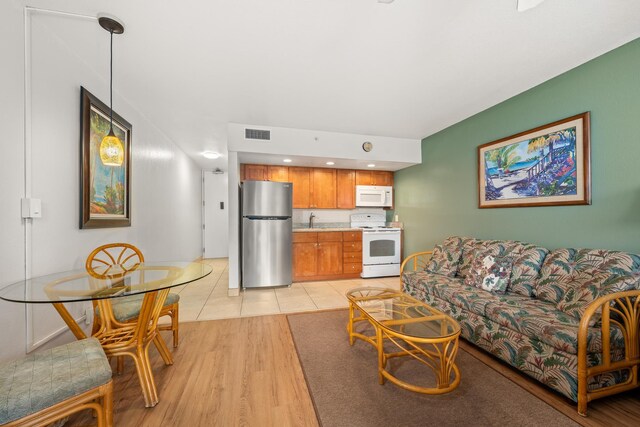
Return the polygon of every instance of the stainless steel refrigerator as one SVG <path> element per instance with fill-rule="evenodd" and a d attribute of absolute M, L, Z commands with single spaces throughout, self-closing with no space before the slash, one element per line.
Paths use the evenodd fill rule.
<path fill-rule="evenodd" d="M 292 283 L 292 183 L 288 183 L 264 181 L 245 181 L 242 186 L 242 283 L 244 288 L 287 286 Z"/>

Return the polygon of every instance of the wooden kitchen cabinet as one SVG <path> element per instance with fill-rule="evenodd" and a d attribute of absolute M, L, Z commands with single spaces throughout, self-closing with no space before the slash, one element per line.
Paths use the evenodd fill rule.
<path fill-rule="evenodd" d="M 293 208 L 309 208 L 311 204 L 311 169 L 298 167 L 289 167 L 288 174 L 289 181 L 293 183 Z"/>
<path fill-rule="evenodd" d="M 312 181 L 311 208 L 323 208 L 336 209 L 336 169 L 318 168 L 314 168 L 312 171 Z"/>
<path fill-rule="evenodd" d="M 372 185 L 377 186 L 393 186 L 393 172 L 387 171 L 371 171 L 372 177 Z"/>
<path fill-rule="evenodd" d="M 355 209 L 355 170 L 350 170 L 338 169 L 336 172 L 336 208 L 341 209 Z"/>
<path fill-rule="evenodd" d="M 317 275 L 318 255 L 318 243 L 293 243 L 293 276 L 294 280 L 302 280 L 311 278 Z"/>
<path fill-rule="evenodd" d="M 293 232 L 293 281 L 299 281 L 346 279 L 347 278 L 358 278 L 362 270 L 362 231 L 320 231 L 316 232 Z"/>
<path fill-rule="evenodd" d="M 262 181 L 267 180 L 267 165 L 243 164 L 241 170 L 241 180 L 255 180 Z"/>
<path fill-rule="evenodd" d="M 317 276 L 323 276 L 338 275 L 342 274 L 342 261 L 343 263 L 342 241 L 338 242 L 324 242 L 318 243 L 317 272 Z"/>
<path fill-rule="evenodd" d="M 255 180 L 293 183 L 293 208 L 302 209 L 355 209 L 355 185 L 393 186 L 393 172 L 388 171 L 362 170 L 352 170 L 325 168 L 290 167 L 274 165 L 241 164 L 240 169 L 241 181 L 248 180 Z"/>
<path fill-rule="evenodd" d="M 358 278 L 363 268 L 362 259 L 362 231 L 347 231 L 343 233 L 343 275 L 353 275 Z"/>
<path fill-rule="evenodd" d="M 393 172 L 387 171 L 378 171 L 356 170 L 356 185 L 388 186 L 393 186 Z"/>
<path fill-rule="evenodd" d="M 318 233 L 308 232 L 302 233 L 293 233 L 293 244 L 292 271 L 294 280 L 304 280 L 313 277 L 317 274 L 317 239 Z"/>
<path fill-rule="evenodd" d="M 371 171 L 362 170 L 358 170 L 355 172 L 356 180 L 356 185 L 372 185 L 371 182 L 372 182 Z"/>
<path fill-rule="evenodd" d="M 267 178 L 269 181 L 280 182 L 289 182 L 289 168 L 285 166 L 279 166 L 269 165 L 267 168 Z"/>

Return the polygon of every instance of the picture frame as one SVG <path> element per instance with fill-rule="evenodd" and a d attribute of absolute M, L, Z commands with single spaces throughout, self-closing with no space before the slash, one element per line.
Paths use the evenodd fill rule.
<path fill-rule="evenodd" d="M 132 125 L 118 114 L 113 111 L 113 127 L 115 135 L 120 139 L 124 147 L 124 160 L 122 166 L 105 166 L 100 159 L 99 149 L 102 138 L 108 134 L 110 123 L 110 108 L 86 89 L 81 86 L 80 154 L 80 201 L 79 224 L 81 229 L 121 227 L 127 227 L 131 225 L 131 156 Z"/>
<path fill-rule="evenodd" d="M 478 146 L 478 186 L 479 208 L 529 207 L 538 206 L 591 205 L 590 124 L 590 111 L 580 114 Z"/>

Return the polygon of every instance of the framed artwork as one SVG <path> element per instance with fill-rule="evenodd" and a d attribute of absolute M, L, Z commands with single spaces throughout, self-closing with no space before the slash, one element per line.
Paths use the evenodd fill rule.
<path fill-rule="evenodd" d="M 132 125 L 117 114 L 113 112 L 113 131 L 124 145 L 124 160 L 121 166 L 112 166 L 104 165 L 100 157 L 99 150 L 102 139 L 109 133 L 110 123 L 108 106 L 102 102 L 83 87 L 81 87 L 81 146 L 80 169 L 80 229 L 95 228 L 124 227 L 131 225 L 130 207 L 131 197 L 130 191 L 131 185 L 131 141 Z"/>
<path fill-rule="evenodd" d="M 482 145 L 478 147 L 479 195 L 479 208 L 573 205 L 591 205 L 590 142 L 590 113 L 586 112 L 581 114 Z"/>

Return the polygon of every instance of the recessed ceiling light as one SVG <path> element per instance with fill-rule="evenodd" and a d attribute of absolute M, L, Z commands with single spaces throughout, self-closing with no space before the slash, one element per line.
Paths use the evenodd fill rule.
<path fill-rule="evenodd" d="M 518 0 L 517 3 L 517 8 L 518 12 L 523 12 L 532 8 L 536 7 L 544 1 L 545 0 Z"/>
<path fill-rule="evenodd" d="M 325 165 L 331 165 L 329 166 L 334 165 L 335 165 L 335 162 L 331 161 L 329 161 L 325 163 L 327 164 Z"/>
<path fill-rule="evenodd" d="M 211 151 L 206 151 L 202 153 L 202 156 L 208 159 L 217 159 L 221 157 L 221 154 Z"/>
<path fill-rule="evenodd" d="M 283 159 L 283 162 L 287 163 L 291 163 L 292 161 L 293 160 L 286 158 L 288 159 Z"/>
<path fill-rule="evenodd" d="M 372 168 L 376 166 L 375 164 L 369 164 L 366 166 Z"/>

